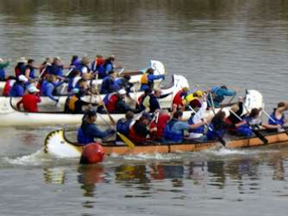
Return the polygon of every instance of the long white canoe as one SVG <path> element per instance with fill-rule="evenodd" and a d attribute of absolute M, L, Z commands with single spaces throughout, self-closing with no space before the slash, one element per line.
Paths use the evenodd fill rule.
<path fill-rule="evenodd" d="M 140 84 L 141 77 L 145 71 L 146 70 L 140 70 L 136 72 L 123 72 L 118 76 L 123 76 L 127 74 L 131 75 L 131 78 L 129 82 L 134 83 L 134 85 L 136 88 L 137 89 L 139 88 Z M 148 68 L 152 68 L 155 70 L 154 74 L 157 75 L 165 75 L 165 68 L 162 62 L 157 60 L 150 60 L 148 67 Z M 93 80 L 93 84 L 99 86 L 101 86 L 102 82 L 102 79 L 97 79 L 99 80 Z M 4 88 L 5 84 L 5 81 L 0 81 L 0 91 L 1 93 Z M 163 79 L 158 79 L 160 80 L 155 80 L 155 85 L 157 88 L 162 80 Z"/>
<path fill-rule="evenodd" d="M 45 112 L 31 113 L 17 110 L 9 101 L 0 104 L 0 126 L 32 126 L 30 127 L 39 126 L 66 125 L 80 125 L 83 115 L 84 114 L 69 114 L 62 112 Z M 261 93 L 255 90 L 246 90 L 245 104 L 249 111 L 253 108 L 261 108 L 263 105 L 263 98 Z M 104 125 L 110 121 L 108 115 L 104 114 L 99 114 L 99 116 L 96 123 L 100 125 Z M 116 121 L 124 117 L 124 114 L 111 114 L 112 118 Z M 185 111 L 182 118 L 187 119 L 191 116 L 191 111 Z M 209 117 L 213 116 L 213 112 L 209 109 L 206 114 L 208 118 Z M 229 112 L 229 107 L 221 109 L 226 112 Z"/>
<path fill-rule="evenodd" d="M 180 75 L 172 75 L 172 82 L 170 86 L 161 89 L 162 94 L 163 98 L 162 96 L 159 100 L 162 108 L 170 108 L 172 99 L 176 95 L 178 91 L 184 87 L 185 87 L 189 88 L 189 84 L 187 80 L 184 76 Z M 134 106 L 135 106 L 135 100 L 139 100 L 137 99 L 144 93 L 142 92 L 130 92 L 129 97 L 126 97 L 125 100 L 129 105 Z M 45 106 L 49 106 L 51 109 L 51 106 L 55 106 L 56 105 L 55 101 L 54 101 L 48 97 L 42 96 L 41 99 L 41 103 L 39 103 L 39 107 Z M 94 94 L 94 95 L 82 97 L 82 100 L 87 102 L 94 103 L 99 103 L 99 96 L 98 96 Z M 57 103 L 57 107 L 64 109 L 65 102 L 67 98 L 67 96 L 54 96 L 60 101 Z M 10 99 L 11 98 L 7 97 L 0 96 L 0 103 L 7 103 Z M 15 107 L 16 104 L 21 98 L 16 97 L 11 99 L 12 103 Z M 101 95 L 101 96 L 102 101 L 105 96 L 106 95 Z"/>

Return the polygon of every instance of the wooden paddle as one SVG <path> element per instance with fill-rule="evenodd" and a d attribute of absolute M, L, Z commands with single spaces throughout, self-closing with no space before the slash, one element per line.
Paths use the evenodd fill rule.
<path fill-rule="evenodd" d="M 254 134 L 265 144 L 269 143 L 268 142 L 268 140 L 259 132 L 261 131 L 256 130 L 247 122 L 248 125 Z M 237 118 L 241 121 L 243 121 L 243 119 L 239 116 L 231 109 L 228 110 Z M 249 114 L 248 110 L 247 111 Z"/>
<path fill-rule="evenodd" d="M 99 102 L 100 100 L 109 118 L 112 125 L 115 126 L 116 124 L 115 120 L 113 119 L 106 106 L 102 99 L 100 94 L 99 93 L 97 89 L 96 88 L 96 93 L 99 98 Z M 135 148 L 135 144 L 129 139 L 124 135 L 116 131 L 117 134 L 130 149 Z M 100 115 L 101 117 L 101 114 Z"/>

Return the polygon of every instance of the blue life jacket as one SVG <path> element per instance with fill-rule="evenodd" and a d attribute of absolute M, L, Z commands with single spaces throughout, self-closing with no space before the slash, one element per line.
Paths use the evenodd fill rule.
<path fill-rule="evenodd" d="M 236 130 L 236 131 L 238 134 L 239 135 L 247 137 L 251 137 L 253 135 L 253 131 L 252 130 L 249 126 L 248 124 L 246 124 L 239 126 Z"/>
<path fill-rule="evenodd" d="M 78 143 L 83 145 L 87 145 L 86 144 L 94 142 L 94 139 L 89 137 L 85 135 L 81 127 L 78 129 L 77 137 Z"/>
<path fill-rule="evenodd" d="M 224 136 L 225 132 L 225 130 L 215 130 L 213 124 L 209 124 L 209 128 L 211 129 L 208 129 L 207 134 L 207 136 L 206 134 L 208 140 L 215 140 L 219 139 L 220 136 L 222 138 Z"/>
<path fill-rule="evenodd" d="M 26 69 L 30 69 L 29 78 L 35 79 L 35 68 L 31 67 L 32 66 L 27 65 L 24 71 L 26 71 Z"/>
<path fill-rule="evenodd" d="M 55 65 L 51 64 L 53 65 L 47 67 L 46 70 L 48 74 L 52 74 L 56 76 L 63 76 L 63 66 L 59 66 Z"/>
<path fill-rule="evenodd" d="M 190 129 L 189 131 L 193 132 L 194 133 L 204 133 L 205 129 L 204 125 L 201 126 L 195 129 Z M 191 125 L 195 124 L 193 120 L 193 116 L 191 116 L 188 120 L 188 124 Z"/>
<path fill-rule="evenodd" d="M 6 73 L 4 68 L 2 69 L 0 69 L 0 80 L 5 80 Z"/>
<path fill-rule="evenodd" d="M 113 79 L 109 76 L 108 76 L 104 78 L 101 86 L 101 90 L 100 93 L 102 94 L 111 93 L 111 89 L 115 88 L 114 87 L 114 83 L 115 83 Z"/>
<path fill-rule="evenodd" d="M 116 125 L 116 130 L 120 133 L 126 136 L 128 136 L 129 135 L 130 125 L 132 121 L 132 118 L 131 120 L 127 120 L 123 118 L 119 120 Z"/>
<path fill-rule="evenodd" d="M 270 116 L 269 121 L 268 123 L 272 125 L 279 125 L 277 124 L 282 125 L 284 125 L 285 121 L 285 117 L 284 113 L 281 117 L 281 119 L 277 119 L 275 115 L 275 110 Z"/>
<path fill-rule="evenodd" d="M 13 97 L 22 97 L 24 94 L 25 88 L 19 83 L 15 82 L 10 90 L 10 96 Z"/>
<path fill-rule="evenodd" d="M 176 122 L 177 124 L 178 120 L 174 119 L 171 119 L 167 124 L 164 130 L 164 139 L 171 141 L 177 142 L 181 142 L 183 139 L 183 133 L 175 133 L 172 129 Z"/>

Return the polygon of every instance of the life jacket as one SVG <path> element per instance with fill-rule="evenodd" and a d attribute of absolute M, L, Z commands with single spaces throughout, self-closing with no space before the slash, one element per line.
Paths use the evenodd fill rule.
<path fill-rule="evenodd" d="M 158 118 L 158 121 L 156 125 L 157 129 L 155 136 L 155 137 L 161 139 L 159 138 L 163 138 L 164 131 L 167 123 L 170 119 L 170 115 L 168 114 L 160 114 Z"/>
<path fill-rule="evenodd" d="M 28 69 L 30 70 L 29 77 L 30 78 L 34 79 L 35 77 L 35 68 L 31 67 L 32 66 L 27 65 L 25 69 L 25 72 L 27 68 Z"/>
<path fill-rule="evenodd" d="M 277 119 L 275 115 L 275 110 L 270 116 L 268 123 L 272 125 L 279 125 L 277 124 L 282 125 L 284 125 L 285 121 L 285 116 L 283 113 L 280 119 Z"/>
<path fill-rule="evenodd" d="M 24 76 L 26 66 L 25 65 L 24 63 L 18 63 L 16 67 L 15 68 L 15 76 L 18 77 L 23 74 Z"/>
<path fill-rule="evenodd" d="M 201 126 L 195 129 L 190 129 L 189 131 L 193 132 L 194 133 L 204 133 L 205 129 L 204 125 Z M 191 116 L 188 120 L 188 124 L 191 125 L 195 124 L 195 122 L 193 120 L 193 116 Z"/>
<path fill-rule="evenodd" d="M 78 129 L 77 138 L 77 139 L 80 144 L 86 144 L 94 142 L 94 139 L 89 137 L 85 135 L 83 131 L 82 126 Z"/>
<path fill-rule="evenodd" d="M 137 124 L 138 121 L 136 121 L 134 125 L 129 129 L 129 138 L 130 138 L 132 142 L 141 144 L 147 140 L 147 138 L 145 137 L 140 136 L 136 133 L 134 128 L 135 124 Z"/>
<path fill-rule="evenodd" d="M 67 103 L 69 109 L 71 110 L 69 111 L 75 111 L 75 103 L 80 99 L 75 95 L 74 95 L 70 97 L 68 101 L 68 105 Z"/>
<path fill-rule="evenodd" d="M 119 97 L 117 93 L 112 93 L 108 95 L 110 95 L 107 105 L 106 103 L 106 106 L 108 111 L 110 112 L 114 112 L 116 109 L 116 105 L 119 99 Z"/>
<path fill-rule="evenodd" d="M 243 124 L 245 125 L 242 125 L 237 128 L 236 129 L 237 134 L 241 136 L 250 137 L 253 135 L 253 131 L 252 130 L 249 126 L 248 124 Z"/>
<path fill-rule="evenodd" d="M 2 95 L 8 97 L 6 96 L 10 96 L 10 91 L 13 85 L 16 81 L 13 79 L 11 80 L 7 80 L 4 87 Z"/>
<path fill-rule="evenodd" d="M 112 88 L 113 89 L 115 82 L 110 76 L 107 76 L 103 79 L 101 87 L 101 92 L 100 92 L 101 94 L 112 93 L 110 92 Z"/>
<path fill-rule="evenodd" d="M 0 69 L 0 80 L 4 81 L 5 80 L 6 72 L 4 68 L 2 69 Z"/>
<path fill-rule="evenodd" d="M 145 73 L 141 76 L 140 83 L 143 84 L 149 84 L 149 81 L 148 77 L 149 73 Z"/>
<path fill-rule="evenodd" d="M 179 90 L 175 96 L 174 96 L 173 100 L 173 104 L 175 104 L 178 106 L 176 107 L 183 106 L 183 102 L 182 98 L 184 95 L 184 91 L 183 90 Z"/>
<path fill-rule="evenodd" d="M 172 129 L 176 122 L 177 124 L 178 120 L 174 119 L 171 119 L 167 124 L 164 130 L 164 138 L 167 140 L 176 142 L 180 142 L 182 141 L 184 136 L 183 137 L 183 133 L 175 133 Z"/>
<path fill-rule="evenodd" d="M 216 130 L 215 129 L 213 125 L 213 124 L 210 123 L 209 126 L 210 130 L 209 128 L 206 135 L 208 140 L 216 140 L 220 138 L 218 137 L 223 137 L 225 133 L 225 130 L 224 129 Z"/>
<path fill-rule="evenodd" d="M 217 93 L 219 89 L 220 91 L 220 87 L 216 86 L 215 86 L 211 88 L 211 93 L 213 101 L 220 103 L 224 100 L 224 97 L 223 96 L 219 96 Z"/>
<path fill-rule="evenodd" d="M 132 121 L 132 118 L 131 120 L 127 120 L 123 118 L 121 119 L 117 122 L 116 127 L 117 132 L 118 132 L 126 136 L 128 136 L 129 135 L 130 125 Z"/>

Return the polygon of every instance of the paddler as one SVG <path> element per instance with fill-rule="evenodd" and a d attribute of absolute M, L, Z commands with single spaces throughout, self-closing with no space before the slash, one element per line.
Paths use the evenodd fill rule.
<path fill-rule="evenodd" d="M 42 102 L 41 101 L 41 99 L 38 94 L 39 92 L 39 90 L 33 85 L 31 85 L 28 89 L 28 94 L 25 94 L 21 100 L 17 103 L 17 109 L 20 109 L 20 105 L 23 104 L 23 107 L 25 111 L 30 112 L 38 112 L 38 103 Z"/>
<path fill-rule="evenodd" d="M 183 87 L 183 88 L 179 90 L 176 94 L 173 99 L 172 106 L 173 111 L 174 109 L 178 110 L 176 109 L 181 109 L 183 110 L 185 106 L 184 104 L 184 100 L 188 94 L 189 90 L 189 88 L 187 87 Z"/>
<path fill-rule="evenodd" d="M 104 78 L 102 83 L 101 88 L 100 94 L 104 94 L 111 93 L 116 91 L 115 84 L 115 80 L 117 76 L 117 75 L 116 71 L 109 71 L 107 76 Z"/>
<path fill-rule="evenodd" d="M 145 95 L 142 99 L 140 103 L 140 110 L 146 110 L 147 112 L 154 113 L 156 111 L 161 109 L 160 103 L 159 103 L 158 99 L 160 98 L 161 94 L 161 89 L 156 89 L 155 88 L 154 93 L 147 94 L 150 92 L 150 90 L 148 89 L 145 90 Z M 146 92 L 147 90 L 147 93 Z"/>
<path fill-rule="evenodd" d="M 144 90 L 149 88 L 153 89 L 154 87 L 154 80 L 160 79 L 164 79 L 165 77 L 165 75 L 154 75 L 154 69 L 152 68 L 148 68 L 146 71 L 141 77 L 140 83 L 141 83 L 140 91 L 144 91 Z"/>
<path fill-rule="evenodd" d="M 26 88 L 26 87 L 28 83 L 28 78 L 26 76 L 22 75 L 21 75 L 17 77 L 16 80 L 10 89 L 9 96 L 14 97 L 20 97 L 24 96 L 24 95 Z"/>
<path fill-rule="evenodd" d="M 228 87 L 224 85 L 220 87 L 216 86 L 211 88 L 208 97 L 208 106 L 210 107 L 219 108 L 221 103 L 223 102 L 226 96 L 232 96 L 236 95 L 236 91 L 235 90 L 231 90 L 227 88 Z M 214 101 L 211 101 L 211 97 L 212 95 L 212 100 Z"/>
<path fill-rule="evenodd" d="M 268 122 L 268 128 L 271 130 L 280 130 L 283 128 L 284 124 L 288 122 L 288 118 L 285 116 L 284 112 L 288 110 L 288 101 L 284 102 L 279 102 L 276 109 L 275 107 L 273 111 L 271 114 L 270 114 Z"/>
<path fill-rule="evenodd" d="M 78 142 L 83 145 L 94 142 L 94 139 L 104 139 L 110 137 L 111 135 L 115 134 L 115 130 L 113 128 L 109 128 L 105 130 L 101 130 L 97 127 L 95 123 L 97 119 L 97 114 L 95 110 L 87 110 L 83 117 L 81 126 L 78 131 L 77 138 Z"/>
<path fill-rule="evenodd" d="M 181 142 L 185 140 L 184 132 L 187 131 L 195 129 L 207 123 L 204 118 L 201 122 L 195 124 L 191 124 L 191 125 L 187 122 L 182 121 L 183 112 L 179 111 L 176 111 L 173 115 L 173 117 L 167 124 L 164 131 L 164 139 L 168 142 Z"/>
<path fill-rule="evenodd" d="M 34 80 L 36 78 L 35 74 L 35 70 L 40 68 L 36 66 L 35 63 L 34 59 L 29 59 L 25 68 L 25 73 L 24 75 L 30 80 Z"/>
<path fill-rule="evenodd" d="M 107 99 L 102 100 L 106 102 L 105 104 L 109 113 L 125 113 L 128 111 L 137 112 L 137 110 L 130 107 L 126 104 L 125 99 L 126 92 L 124 89 L 120 89 L 118 92 L 114 92 L 109 94 Z"/>
<path fill-rule="evenodd" d="M 0 81 L 5 81 L 6 79 L 6 74 L 5 67 L 6 69 L 9 65 L 11 61 L 11 59 L 9 59 L 6 61 L 4 61 L 1 57 L 0 59 Z"/>
<path fill-rule="evenodd" d="M 58 103 L 59 99 L 54 96 L 57 95 L 57 87 L 63 84 L 63 82 L 61 82 L 57 81 L 57 77 L 56 76 L 51 74 L 47 74 L 44 81 L 42 82 L 41 87 L 40 95 L 49 97 L 49 98 L 57 103 Z"/>

